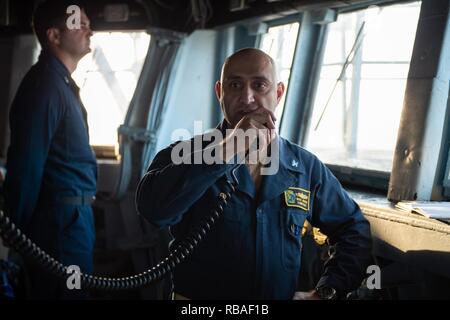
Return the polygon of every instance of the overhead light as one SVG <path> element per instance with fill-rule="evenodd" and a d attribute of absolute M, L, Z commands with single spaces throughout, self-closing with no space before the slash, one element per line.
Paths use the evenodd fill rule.
<path fill-rule="evenodd" d="M 9 26 L 11 22 L 10 19 L 10 0 L 0 0 L 0 26 Z"/>
<path fill-rule="evenodd" d="M 248 8 L 246 1 L 247 0 L 230 0 L 229 9 L 232 12 L 236 11 L 240 11 Z"/>
<path fill-rule="evenodd" d="M 124 22 L 128 21 L 129 17 L 129 8 L 127 4 L 109 4 L 104 7 L 104 20 L 107 22 Z"/>

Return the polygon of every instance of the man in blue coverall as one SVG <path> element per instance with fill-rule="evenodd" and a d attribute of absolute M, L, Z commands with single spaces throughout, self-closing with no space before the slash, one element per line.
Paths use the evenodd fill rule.
<path fill-rule="evenodd" d="M 159 152 L 139 185 L 136 196 L 138 211 L 152 223 L 161 227 L 169 226 L 177 244 L 216 204 L 218 194 L 225 188 L 223 178 L 233 180 L 233 174 L 237 179 L 237 191 L 233 193 L 223 215 L 189 258 L 176 267 L 173 277 L 176 297 L 194 299 L 328 299 L 345 298 L 346 294 L 359 286 L 364 276 L 371 253 L 370 226 L 357 205 L 344 190 L 328 168 L 312 154 L 276 135 L 274 112 L 284 92 L 284 84 L 278 81 L 274 62 L 268 55 L 257 49 L 243 49 L 227 58 L 222 69 L 221 80 L 216 83 L 216 93 L 225 118 L 218 128 L 225 135 L 220 143 L 219 155 L 224 161 L 211 164 L 174 163 L 172 150 L 178 147 L 177 143 Z M 315 289 L 310 292 L 298 292 L 297 285 L 300 271 L 302 244 L 301 231 L 306 219 L 326 234 L 335 251 L 325 265 L 324 271 Z M 279 169 L 273 174 L 261 175 L 262 162 L 237 165 L 231 161 L 237 155 L 248 152 L 255 141 L 261 150 L 278 143 Z M 230 142 L 238 135 L 239 129 L 245 131 L 250 129 L 265 130 L 263 135 L 237 147 Z"/>
<path fill-rule="evenodd" d="M 95 236 L 93 216 L 91 204 L 96 192 L 97 165 L 95 156 L 90 146 L 89 141 L 86 111 L 81 102 L 78 88 L 71 76 L 81 58 L 90 51 L 90 38 L 92 34 L 87 16 L 84 10 L 80 11 L 79 25 L 69 29 L 67 19 L 71 16 L 66 13 L 68 7 L 77 3 L 59 0 L 43 2 L 36 10 L 33 19 L 33 28 L 42 48 L 38 62 L 30 69 L 23 79 L 17 92 L 10 111 L 11 143 L 8 150 L 5 189 L 6 208 L 14 223 L 38 245 L 48 253 L 66 265 L 78 265 L 82 272 L 93 273 L 92 255 Z M 31 299 L 82 298 L 86 295 L 82 290 L 68 290 L 65 280 L 59 280 L 30 261 L 24 261 L 29 278 L 29 291 L 26 296 Z"/>

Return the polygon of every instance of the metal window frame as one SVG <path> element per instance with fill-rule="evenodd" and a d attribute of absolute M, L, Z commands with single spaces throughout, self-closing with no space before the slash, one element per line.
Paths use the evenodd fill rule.
<path fill-rule="evenodd" d="M 304 107 L 297 107 L 301 121 L 297 121 L 296 125 L 292 120 L 289 125 L 285 125 L 282 132 L 288 133 L 288 137 L 301 145 L 306 144 L 313 107 L 313 104 L 318 85 L 319 77 L 322 65 L 323 57 L 327 40 L 328 27 L 327 25 L 324 34 L 320 39 L 321 43 L 316 46 L 318 56 L 309 75 L 309 80 L 312 84 L 308 88 Z M 386 172 L 350 167 L 328 163 L 325 163 L 343 184 L 358 185 L 364 187 L 370 187 L 382 191 L 388 191 L 389 187 L 390 179 L 392 172 Z M 416 1 L 371 1 L 370 3 L 362 5 L 348 7 L 344 9 L 337 10 L 336 21 L 339 14 L 348 13 L 363 10 L 373 4 L 387 6 L 403 3 L 414 2 Z M 288 110 L 285 105 L 283 117 Z M 297 49 L 294 55 L 294 61 L 298 54 Z M 299 33 L 303 30 L 299 29 Z"/>

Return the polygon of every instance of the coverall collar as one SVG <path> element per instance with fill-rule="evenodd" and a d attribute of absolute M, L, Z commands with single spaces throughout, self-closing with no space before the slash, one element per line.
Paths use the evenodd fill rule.
<path fill-rule="evenodd" d="M 271 200 L 277 197 L 287 189 L 298 185 L 298 175 L 305 172 L 305 168 L 302 159 L 295 153 L 286 140 L 278 136 L 279 152 L 279 168 L 276 174 L 263 176 L 263 177 L 259 202 L 262 203 L 266 201 Z"/>
<path fill-rule="evenodd" d="M 61 76 L 64 78 L 66 84 L 69 84 L 70 80 L 72 80 L 71 75 L 69 71 L 63 63 L 53 54 L 50 51 L 46 50 L 41 50 L 40 56 L 39 57 L 39 61 L 46 63 L 52 68 Z"/>
<path fill-rule="evenodd" d="M 70 73 L 66 66 L 53 54 L 47 50 L 41 50 L 39 58 L 39 62 L 44 63 L 55 71 L 63 80 L 66 85 L 69 86 L 76 96 L 80 104 L 85 127 L 87 131 L 89 137 L 89 129 L 87 119 L 87 113 L 85 108 L 81 100 L 80 95 L 80 89 L 72 78 Z"/>

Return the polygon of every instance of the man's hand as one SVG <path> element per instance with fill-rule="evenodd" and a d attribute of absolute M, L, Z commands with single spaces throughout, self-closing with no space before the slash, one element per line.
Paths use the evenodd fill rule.
<path fill-rule="evenodd" d="M 276 118 L 273 112 L 263 107 L 261 107 L 253 111 L 246 114 L 236 125 L 235 129 L 243 129 L 244 131 L 251 128 L 258 129 L 275 129 L 275 124 Z"/>
<path fill-rule="evenodd" d="M 226 161 L 230 160 L 234 155 L 238 154 L 242 155 L 247 153 L 249 151 L 265 150 L 276 136 L 275 124 L 276 118 L 272 111 L 262 107 L 245 115 L 238 123 L 230 135 L 225 138 L 224 143 L 224 149 L 226 153 Z M 244 139 L 244 137 L 240 137 L 240 132 L 247 132 L 250 128 L 256 134 L 250 134 L 246 136 L 246 143 L 229 143 L 237 137 L 237 139 Z M 232 146 L 234 150 L 230 150 L 229 146 Z M 255 144 L 257 144 L 255 149 Z"/>
<path fill-rule="evenodd" d="M 305 292 L 295 292 L 294 296 L 293 296 L 292 300 L 321 300 L 316 290 L 311 290 L 313 291 Z"/>
<path fill-rule="evenodd" d="M 273 112 L 265 108 L 262 107 L 244 116 L 237 124 L 235 129 L 241 129 L 245 131 L 249 129 L 254 129 L 258 134 L 258 144 L 256 149 L 261 150 L 265 150 L 275 136 L 276 134 L 275 128 L 276 130 L 275 124 L 276 118 Z M 250 142 L 246 147 L 245 152 L 247 152 L 254 142 L 255 143 L 256 137 L 252 137 L 254 141 L 248 141 Z"/>

